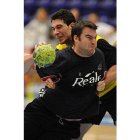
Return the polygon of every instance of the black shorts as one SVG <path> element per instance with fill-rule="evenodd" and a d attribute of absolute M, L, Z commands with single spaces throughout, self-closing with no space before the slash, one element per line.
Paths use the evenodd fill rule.
<path fill-rule="evenodd" d="M 48 110 L 47 109 L 43 110 L 38 108 L 35 106 L 34 107 L 34 103 L 29 103 L 25 109 L 24 114 L 24 140 L 69 140 L 72 138 L 78 138 L 80 135 L 80 123 L 78 122 L 70 122 L 62 120 L 60 122 L 60 118 L 59 118 L 54 114 Z M 35 102 L 36 98 L 35 100 L 32 102 Z"/>

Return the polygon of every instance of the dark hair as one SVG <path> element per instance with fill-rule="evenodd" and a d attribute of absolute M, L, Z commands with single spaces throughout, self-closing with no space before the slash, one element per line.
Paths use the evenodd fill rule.
<path fill-rule="evenodd" d="M 64 21 L 64 23 L 67 23 L 65 24 L 70 25 L 73 21 L 75 23 L 76 22 L 75 18 L 72 13 L 68 10 L 64 9 L 60 9 L 60 10 L 53 14 L 51 18 L 51 23 L 52 21 L 53 20 L 60 19 Z"/>
<path fill-rule="evenodd" d="M 75 22 L 74 26 L 72 28 L 71 35 L 73 43 L 74 43 L 74 35 L 77 35 L 80 39 L 80 36 L 84 28 L 87 27 L 91 29 L 96 30 L 97 28 L 97 26 L 93 23 L 89 21 L 86 21 L 80 20 L 76 22 Z"/>

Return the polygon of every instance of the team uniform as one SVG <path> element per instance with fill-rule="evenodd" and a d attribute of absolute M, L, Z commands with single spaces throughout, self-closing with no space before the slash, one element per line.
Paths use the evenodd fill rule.
<path fill-rule="evenodd" d="M 84 119 L 82 123 L 87 123 L 92 122 L 92 124 L 100 124 L 106 112 L 108 112 L 111 116 L 113 120 L 114 124 L 116 124 L 116 82 L 115 80 L 111 82 L 110 82 L 106 87 L 104 91 L 100 92 L 98 95 L 100 98 L 101 103 L 100 108 L 99 114 L 91 118 L 85 120 Z M 111 46 L 108 42 L 101 37 L 102 36 L 97 35 L 96 39 L 97 43 L 97 48 L 98 48 L 104 53 L 105 61 L 107 67 L 107 71 L 111 66 L 116 65 L 116 47 Z M 56 46 L 56 47 L 57 50 L 61 50 L 66 48 L 66 46 L 65 44 L 61 45 L 60 44 Z"/>
<path fill-rule="evenodd" d="M 52 76 L 57 80 L 56 88 L 52 89 L 46 88 L 43 96 L 36 99 L 32 102 L 27 105 L 25 109 L 25 133 L 24 131 L 25 136 L 25 140 L 41 140 L 45 139 L 52 140 L 69 140 L 72 138 L 77 138 L 80 134 L 80 122 L 83 120 L 99 113 L 100 101 L 96 91 L 97 83 L 104 78 L 105 70 L 106 72 L 106 67 L 103 53 L 97 48 L 93 56 L 84 58 L 79 56 L 75 53 L 71 47 L 67 47 L 67 48 L 61 51 L 57 52 L 57 56 L 55 61 L 52 65 L 48 65 L 44 68 L 36 68 L 37 71 L 42 80 L 46 79 Z"/>

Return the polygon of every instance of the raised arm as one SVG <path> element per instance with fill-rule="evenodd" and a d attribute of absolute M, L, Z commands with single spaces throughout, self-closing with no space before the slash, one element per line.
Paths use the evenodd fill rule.
<path fill-rule="evenodd" d="M 25 52 L 24 57 L 24 74 L 26 74 L 32 67 L 34 63 L 32 54 L 26 54 Z"/>

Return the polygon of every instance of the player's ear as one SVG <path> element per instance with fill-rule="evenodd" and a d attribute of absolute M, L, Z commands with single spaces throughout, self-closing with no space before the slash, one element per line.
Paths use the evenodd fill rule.
<path fill-rule="evenodd" d="M 74 41 L 75 43 L 78 39 L 79 40 L 78 36 L 76 35 L 74 35 Z"/>
<path fill-rule="evenodd" d="M 70 27 L 71 29 L 74 25 L 74 22 L 73 22 L 69 25 Z"/>

